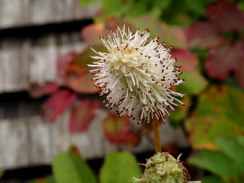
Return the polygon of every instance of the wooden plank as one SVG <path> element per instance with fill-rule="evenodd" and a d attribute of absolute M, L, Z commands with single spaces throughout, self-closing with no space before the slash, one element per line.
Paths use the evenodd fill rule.
<path fill-rule="evenodd" d="M 54 123 L 50 125 L 50 133 L 51 151 L 51 158 L 53 158 L 57 153 L 64 152 L 71 146 L 71 135 L 68 130 L 69 112 L 66 112 L 61 115 L 61 117 L 60 115 Z"/>
<path fill-rule="evenodd" d="M 101 7 L 101 4 L 100 3 L 96 3 L 86 7 L 82 7 L 78 2 L 79 1 L 75 1 L 73 5 L 73 8 L 71 12 L 73 12 L 73 17 L 71 18 L 76 19 L 85 19 L 93 17 L 95 17 L 97 13 Z"/>
<path fill-rule="evenodd" d="M 5 119 L 7 120 L 1 120 L 0 123 L 0 148 L 1 152 L 0 157 L 0 168 L 9 168 L 25 166 L 30 163 L 29 162 L 29 151 L 28 130 L 26 126 L 25 120 L 21 119 L 9 120 Z"/>
<path fill-rule="evenodd" d="M 73 50 L 77 52 L 81 52 L 82 51 L 88 47 L 87 43 L 82 40 L 80 33 L 74 32 L 73 31 L 70 35 L 70 40 Z"/>
<path fill-rule="evenodd" d="M 100 8 L 102 4 L 97 3 L 87 7 L 82 7 L 78 2 L 78 0 L 61 0 L 57 1 L 43 0 L 0 0 L 0 28 L 9 28 L 21 26 L 32 25 L 40 25 L 44 24 L 60 22 L 65 21 L 80 20 L 94 17 Z"/>
<path fill-rule="evenodd" d="M 54 8 L 55 8 L 54 12 L 56 12 L 56 16 L 54 17 L 55 21 L 65 21 L 72 20 L 73 18 L 73 10 L 74 4 L 77 4 L 75 3 L 79 1 L 67 0 L 58 0 L 60 1 L 56 1 L 56 4 Z"/>
<path fill-rule="evenodd" d="M 65 33 L 57 35 L 56 40 L 57 38 L 57 49 L 58 57 L 69 53 L 72 52 L 79 52 L 87 48 L 87 44 L 83 41 L 82 40 L 79 32 L 70 32 L 72 33 L 68 34 Z"/>
<path fill-rule="evenodd" d="M 48 23 L 52 21 L 52 17 L 56 16 L 55 15 L 55 12 L 51 11 L 54 9 L 54 2 L 56 1 L 44 0 L 32 0 L 30 6 L 29 5 L 30 11 L 30 23 L 33 24 L 39 24 Z"/>
<path fill-rule="evenodd" d="M 43 123 L 40 117 L 41 116 L 35 116 L 28 119 L 27 119 L 29 134 L 30 134 L 29 137 L 30 144 L 29 142 L 30 153 L 29 151 L 30 159 L 30 165 L 36 165 L 45 164 L 49 164 L 51 161 L 51 151 L 50 132 L 50 128 L 49 124 L 47 124 Z"/>
<path fill-rule="evenodd" d="M 30 82 L 33 83 L 39 83 L 41 84 L 47 81 L 52 81 L 56 80 L 56 62 L 57 56 L 56 39 L 54 35 L 49 35 L 38 39 L 34 41 L 31 53 L 29 65 L 30 71 L 29 69 L 29 74 Z"/>
<path fill-rule="evenodd" d="M 29 41 L 25 40 L 23 44 L 22 44 L 20 40 L 16 39 L 9 39 L 7 40 L 3 40 L 0 44 L 0 93 L 5 91 L 12 92 L 26 89 L 29 87 L 28 74 L 28 53 L 30 46 Z"/>
<path fill-rule="evenodd" d="M 117 149 L 117 146 L 114 146 L 107 142 L 107 141 L 105 138 L 102 128 L 102 123 L 106 117 L 108 115 L 102 110 L 98 110 L 97 112 L 96 110 L 97 117 L 92 123 L 87 133 L 89 141 L 89 146 L 86 146 L 88 147 L 80 150 L 82 151 L 87 158 L 95 158 L 93 157 L 99 158 L 100 156 L 100 158 L 112 151 Z M 92 148 L 92 152 L 91 150 Z"/>
<path fill-rule="evenodd" d="M 26 25 L 28 22 L 28 10 L 29 0 L 0 0 L 0 28 L 6 28 L 14 26 Z"/>

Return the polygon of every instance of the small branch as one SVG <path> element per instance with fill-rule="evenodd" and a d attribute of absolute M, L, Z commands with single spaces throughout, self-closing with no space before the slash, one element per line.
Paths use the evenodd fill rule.
<path fill-rule="evenodd" d="M 156 154 L 157 152 L 161 152 L 161 143 L 160 136 L 159 121 L 157 120 L 153 120 L 153 126 L 154 138 L 155 150 Z"/>

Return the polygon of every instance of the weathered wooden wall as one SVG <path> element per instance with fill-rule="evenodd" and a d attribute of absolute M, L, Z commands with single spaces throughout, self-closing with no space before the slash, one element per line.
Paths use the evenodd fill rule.
<path fill-rule="evenodd" d="M 32 82 L 43 83 L 46 81 L 52 81 L 56 80 L 56 62 L 57 58 L 61 55 L 66 54 L 72 51 L 79 51 L 85 48 L 87 45 L 81 40 L 79 32 L 72 33 L 62 34 L 56 35 L 52 34 L 48 35 L 35 39 L 16 39 L 18 38 L 3 39 L 0 43 L 0 93 L 7 92 L 14 92 L 18 91 L 27 90 Z"/>
<path fill-rule="evenodd" d="M 28 25 L 37 25 L 57 22 L 61 22 L 94 17 L 101 4 L 96 4 L 91 6 L 85 7 L 80 6 L 77 0 L 0 0 L 0 28 L 22 27 Z"/>

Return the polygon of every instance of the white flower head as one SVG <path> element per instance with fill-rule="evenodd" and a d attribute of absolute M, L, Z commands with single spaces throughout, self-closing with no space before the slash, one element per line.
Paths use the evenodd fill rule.
<path fill-rule="evenodd" d="M 134 34 L 124 26 L 123 29 L 117 28 L 117 31 L 109 33 L 105 37 L 101 37 L 101 40 L 108 52 L 106 53 L 97 51 L 91 48 L 96 54 L 96 56 L 91 56 L 92 58 L 98 60 L 87 66 L 94 68 L 90 71 L 94 76 L 95 85 L 101 89 L 100 95 L 106 95 L 105 101 L 111 109 L 116 107 L 116 110 L 120 116 L 126 115 L 139 122 L 149 122 L 153 119 L 161 120 L 164 121 L 166 117 L 169 117 L 168 108 L 173 109 L 180 104 L 184 104 L 176 98 L 185 96 L 172 90 L 173 86 L 181 84 L 184 81 L 179 78 L 180 72 L 180 67 L 175 65 L 176 60 L 171 56 L 170 49 L 165 44 L 160 42 L 158 37 L 150 40 L 149 41 L 150 33 L 147 29 L 143 31 L 137 30 Z"/>

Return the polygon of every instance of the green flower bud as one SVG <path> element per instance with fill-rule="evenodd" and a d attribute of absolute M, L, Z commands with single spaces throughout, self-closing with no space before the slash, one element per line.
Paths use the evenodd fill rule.
<path fill-rule="evenodd" d="M 143 174 L 141 178 L 137 179 L 138 178 L 133 178 L 133 183 L 187 183 L 190 178 L 190 177 L 186 169 L 179 160 L 180 156 L 176 159 L 173 156 L 166 152 L 161 152 L 156 154 L 149 159 L 148 159 L 146 164 L 144 164 L 145 168 L 144 174 Z"/>

